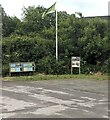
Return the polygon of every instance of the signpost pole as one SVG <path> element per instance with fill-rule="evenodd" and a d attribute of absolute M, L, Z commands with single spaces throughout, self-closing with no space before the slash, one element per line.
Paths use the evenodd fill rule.
<path fill-rule="evenodd" d="M 79 67 L 79 75 L 80 73 L 80 65 Z"/>
<path fill-rule="evenodd" d="M 71 75 L 72 73 L 72 57 L 71 59 Z"/>
<path fill-rule="evenodd" d="M 79 59 L 79 75 L 80 73 L 80 57 Z"/>

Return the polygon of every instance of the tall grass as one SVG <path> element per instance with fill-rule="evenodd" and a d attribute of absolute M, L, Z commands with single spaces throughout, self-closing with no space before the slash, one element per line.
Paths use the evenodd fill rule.
<path fill-rule="evenodd" d="M 84 80 L 82 79 L 93 80 L 108 80 L 109 77 L 106 75 L 94 75 L 96 74 L 92 75 L 79 74 L 77 75 L 50 75 L 40 74 L 36 74 L 38 75 L 28 76 L 19 76 L 15 77 L 17 76 L 11 77 L 4 77 L 3 80 L 9 80 L 10 81 L 11 80 L 22 81 L 20 80 L 25 81 L 30 81 L 45 80 L 61 80 L 68 79 L 66 80 L 71 79 L 73 80 L 75 79 L 79 80 L 77 79 Z"/>

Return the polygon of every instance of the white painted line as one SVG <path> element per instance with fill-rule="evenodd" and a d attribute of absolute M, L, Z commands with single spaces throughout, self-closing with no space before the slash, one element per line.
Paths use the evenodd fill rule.
<path fill-rule="evenodd" d="M 65 92 L 59 91 L 58 91 L 47 89 L 43 89 L 44 92 L 48 92 L 60 94 L 67 95 L 70 94 Z"/>
<path fill-rule="evenodd" d="M 36 94 L 32 94 L 28 96 L 34 97 L 40 100 L 44 100 L 43 101 L 55 103 L 65 105 L 69 105 L 69 106 L 74 103 L 76 102 L 69 100 L 64 100 L 53 97 L 49 96 L 47 96 L 44 94 L 45 95 Z"/>
<path fill-rule="evenodd" d="M 108 118 L 108 116 L 103 116 L 103 118 Z"/>
<path fill-rule="evenodd" d="M 49 106 L 44 108 L 40 108 L 33 112 L 31 112 L 29 113 L 35 114 L 39 114 L 48 115 L 46 116 L 50 115 L 54 115 L 58 113 L 56 112 L 60 112 L 68 108 L 67 106 L 60 105 L 56 105 L 54 106 Z"/>
<path fill-rule="evenodd" d="M 11 117 L 16 115 L 16 113 L 2 113 L 4 114 L 0 114 L 0 118 L 11 118 Z"/>
<path fill-rule="evenodd" d="M 20 100 L 13 99 L 5 96 L 4 98 L 3 96 L 3 109 L 5 109 L 9 111 L 13 111 L 25 109 L 25 107 L 31 107 L 36 105 L 36 104 L 28 102 L 27 102 Z"/>
<path fill-rule="evenodd" d="M 81 97 L 81 98 L 91 100 L 89 101 L 94 101 L 97 100 L 89 97 Z"/>

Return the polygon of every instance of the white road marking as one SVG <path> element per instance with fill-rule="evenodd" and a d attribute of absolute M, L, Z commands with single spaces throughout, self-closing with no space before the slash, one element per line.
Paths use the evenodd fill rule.
<path fill-rule="evenodd" d="M 83 103 L 78 103 L 76 104 L 84 107 L 86 107 L 91 108 L 97 104 L 98 103 L 94 103 L 91 101 Z"/>
<path fill-rule="evenodd" d="M 85 100 L 74 99 L 70 99 L 76 102 L 85 102 Z"/>
<path fill-rule="evenodd" d="M 54 103 L 65 105 L 69 105 L 70 107 L 71 104 L 75 104 L 75 102 L 70 100 L 64 100 L 53 97 L 48 96 L 44 94 L 45 95 L 36 94 L 32 94 L 28 96 L 33 97 L 34 97 L 40 100 L 41 100 Z"/>
<path fill-rule="evenodd" d="M 57 91 L 48 89 L 43 89 L 44 92 L 49 92 L 53 93 L 62 94 L 64 95 L 69 94 L 61 91 Z"/>
<path fill-rule="evenodd" d="M 67 106 L 59 105 L 55 105 L 53 106 L 49 106 L 44 108 L 40 108 L 33 112 L 29 112 L 33 114 L 38 114 L 49 115 L 53 115 L 57 113 L 58 112 L 60 112 L 68 108 Z"/>
<path fill-rule="evenodd" d="M 90 111 L 86 110 L 83 110 L 83 111 L 88 113 Z"/>
<path fill-rule="evenodd" d="M 18 100 L 11 98 L 5 96 L 4 98 L 3 96 L 3 102 L 4 106 L 3 104 L 3 109 L 5 109 L 9 111 L 14 111 L 18 110 L 25 109 L 25 107 L 31 107 L 36 105 L 36 104 L 28 102 L 22 101 L 23 100 Z"/>
<path fill-rule="evenodd" d="M 97 100 L 89 97 L 81 97 L 81 98 L 91 100 L 89 101 L 94 101 Z"/>
<path fill-rule="evenodd" d="M 1 115 L 0 113 L 0 118 L 9 118 L 16 115 L 16 113 L 2 113 Z"/>
<path fill-rule="evenodd" d="M 25 86 L 21 86 L 11 87 L 5 87 L 5 86 L 1 89 L 4 90 L 5 90 L 13 92 L 22 93 L 20 92 L 25 93 L 29 93 L 29 91 L 34 90 L 42 90 L 42 92 L 46 93 L 44 92 L 48 92 L 60 94 L 64 94 L 62 95 L 70 94 L 65 92 L 52 90 L 43 88 L 38 88 Z"/>
<path fill-rule="evenodd" d="M 107 116 L 103 116 L 103 118 L 110 118 Z"/>

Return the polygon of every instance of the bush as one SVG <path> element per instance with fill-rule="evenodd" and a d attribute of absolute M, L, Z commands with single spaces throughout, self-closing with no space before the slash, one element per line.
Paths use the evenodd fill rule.
<path fill-rule="evenodd" d="M 67 46 L 65 49 L 65 45 L 68 44 L 68 45 L 72 43 L 68 43 L 64 42 L 62 46 L 60 50 L 59 51 L 59 59 L 60 60 L 56 61 L 55 56 L 55 41 L 44 39 L 37 36 L 33 38 L 28 36 L 12 36 L 3 39 L 2 49 L 3 53 L 3 68 L 2 73 L 3 71 L 3 76 L 5 76 L 9 74 L 9 68 L 8 64 L 14 62 L 35 62 L 36 66 L 36 71 L 37 73 L 54 74 L 70 74 L 71 68 L 71 56 L 75 56 L 75 53 L 70 49 L 69 51 L 69 47 L 67 50 Z M 89 74 L 90 72 L 95 73 L 99 72 L 106 73 L 110 71 L 109 67 L 110 60 L 108 55 L 108 58 L 106 54 L 105 53 L 105 57 L 98 59 L 90 57 L 86 57 L 89 58 L 87 59 L 86 59 L 85 55 L 81 57 L 81 73 L 84 74 Z M 94 60 L 95 60 L 95 64 L 93 64 L 86 61 L 91 61 L 89 60 L 88 60 L 88 59 Z M 75 46 L 71 45 L 70 48 L 74 47 Z M 97 64 L 97 62 L 101 63 L 102 64 Z M 78 52 L 77 50 L 76 54 Z M 89 54 L 90 53 L 86 54 L 89 55 Z M 85 61 L 82 60 L 84 59 Z"/>
<path fill-rule="evenodd" d="M 2 65 L 2 76 L 5 77 L 3 76 L 8 76 L 9 74 L 9 65 L 5 64 L 6 65 Z"/>
<path fill-rule="evenodd" d="M 36 65 L 36 70 L 38 73 L 53 74 L 65 74 L 67 71 L 65 64 L 64 66 L 64 61 L 56 61 L 56 59 L 54 57 L 50 56 L 45 56 L 47 57 L 42 57 L 44 58 L 40 59 Z"/>

